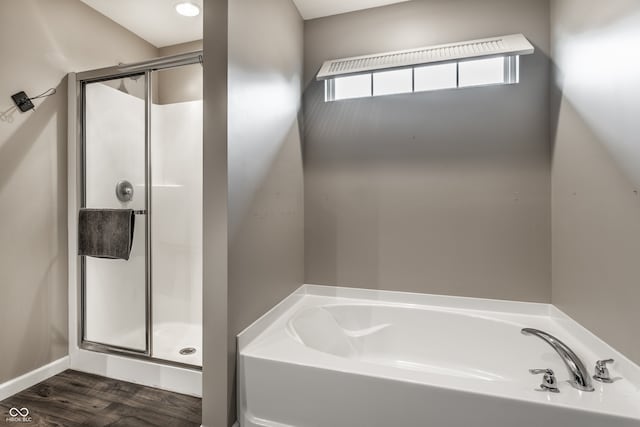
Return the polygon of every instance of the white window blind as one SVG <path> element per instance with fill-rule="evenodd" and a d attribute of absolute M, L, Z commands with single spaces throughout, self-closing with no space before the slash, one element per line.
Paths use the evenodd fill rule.
<path fill-rule="evenodd" d="M 350 75 L 368 73 L 393 69 L 408 68 L 437 63 L 456 62 L 472 59 L 495 57 L 520 56 L 534 53 L 534 47 L 522 33 L 504 36 L 433 46 L 393 52 L 330 60 L 325 62 L 317 75 L 317 80 L 323 80 Z"/>

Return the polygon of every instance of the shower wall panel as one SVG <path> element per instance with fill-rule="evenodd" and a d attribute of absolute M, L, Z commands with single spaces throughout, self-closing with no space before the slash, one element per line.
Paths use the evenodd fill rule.
<path fill-rule="evenodd" d="M 152 105 L 151 133 L 152 204 L 151 208 L 153 339 L 152 356 L 198 364 L 196 359 L 180 359 L 178 349 L 184 347 L 196 347 L 201 358 L 202 287 L 202 100 L 166 105 Z M 144 101 L 108 85 L 98 83 L 87 85 L 86 158 L 86 206 L 94 208 L 118 208 L 145 209 L 145 128 Z M 138 350 L 145 350 L 146 301 L 145 296 L 145 216 L 137 215 L 131 260 L 127 261 L 86 258 L 86 340 Z M 134 197 L 131 203 L 120 203 L 115 196 L 115 183 L 126 179 L 134 185 Z"/>
<path fill-rule="evenodd" d="M 153 349 L 154 357 L 199 365 L 201 364 L 202 318 L 202 114 L 203 104 L 201 100 L 174 104 L 152 105 L 152 236 L 153 318 L 154 332 Z M 194 348 L 197 352 L 192 355 L 180 355 L 179 350 L 183 348 Z"/>

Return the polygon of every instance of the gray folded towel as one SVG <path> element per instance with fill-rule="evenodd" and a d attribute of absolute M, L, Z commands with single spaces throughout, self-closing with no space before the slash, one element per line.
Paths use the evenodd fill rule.
<path fill-rule="evenodd" d="M 101 258 L 129 260 L 133 242 L 135 219 L 134 211 L 130 209 L 80 209 L 78 224 L 78 255 Z"/>

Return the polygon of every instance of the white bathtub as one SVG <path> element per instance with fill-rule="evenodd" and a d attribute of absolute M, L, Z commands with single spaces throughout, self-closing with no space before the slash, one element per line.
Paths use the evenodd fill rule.
<path fill-rule="evenodd" d="M 357 427 L 446 427 L 468 426 L 481 427 L 537 427 L 541 426 L 584 427 L 640 426 L 640 369 L 554 307 L 549 305 L 305 285 L 238 336 L 238 411 L 240 427 Z M 616 362 L 610 367 L 613 377 L 622 377 L 611 385 L 593 381 L 595 392 L 580 392 L 567 382 L 569 375 L 560 357 L 542 340 L 519 333 L 523 327 L 542 329 L 561 339 L 578 354 L 590 371 L 598 359 L 615 358 Z M 558 377 L 560 394 L 536 391 L 542 379 L 527 372 L 532 368 L 552 368 Z"/>

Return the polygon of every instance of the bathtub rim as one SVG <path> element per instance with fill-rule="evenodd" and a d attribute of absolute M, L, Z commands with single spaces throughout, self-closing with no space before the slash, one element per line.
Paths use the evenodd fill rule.
<path fill-rule="evenodd" d="M 554 305 L 549 303 L 530 302 L 432 294 L 359 288 L 351 288 L 309 284 L 303 284 L 243 330 L 237 336 L 237 358 L 257 338 L 263 334 L 273 323 L 304 298 L 308 296 L 331 297 L 371 302 L 373 304 L 386 304 L 427 307 L 429 306 L 465 310 L 519 314 L 548 317 L 559 323 L 568 333 L 586 345 L 596 353 L 615 358 L 615 371 L 625 379 L 640 387 L 640 367 L 623 354 Z"/>
<path fill-rule="evenodd" d="M 427 306 L 468 310 L 534 315 L 555 317 L 554 306 L 545 303 L 516 301 L 482 298 L 419 293 L 358 288 L 348 288 L 323 285 L 303 284 L 297 289 L 244 329 L 237 335 L 239 351 L 243 350 L 250 343 L 267 329 L 272 323 L 303 298 L 307 296 L 332 297 L 368 301 L 381 304 L 388 303 L 397 305 L 418 306 L 423 307 Z M 523 311 L 515 311 L 515 307 Z M 559 313 L 563 313 L 556 309 Z"/>
<path fill-rule="evenodd" d="M 311 369 L 337 371 L 329 367 L 272 358 L 252 353 L 250 346 L 265 333 L 269 333 L 271 327 L 281 323 L 285 314 L 292 314 L 292 310 L 306 297 L 341 298 L 342 304 L 351 299 L 356 304 L 386 305 L 411 307 L 453 309 L 546 317 L 552 320 L 577 340 L 599 354 L 610 355 L 616 359 L 615 372 L 640 389 L 640 367 L 552 304 L 499 300 L 480 298 L 438 295 L 355 288 L 347 288 L 304 284 L 237 335 L 238 382 L 237 407 L 242 413 L 247 407 L 245 391 L 244 362 L 251 359 L 267 361 L 273 363 L 289 363 Z M 564 408 L 566 410 L 612 416 L 633 421 L 640 419 L 622 411 L 607 409 L 594 410 L 587 407 L 578 407 L 562 402 L 554 402 L 552 406 Z M 496 398 L 545 405 L 545 402 L 513 396 L 509 397 L 488 392 L 484 393 L 469 389 L 431 384 L 422 384 L 428 387 L 448 389 L 456 392 L 485 395 L 489 395 Z M 390 381 L 407 382 L 405 378 L 401 379 L 385 375 L 372 375 Z M 344 371 L 349 374 L 372 376 L 361 372 Z"/>

